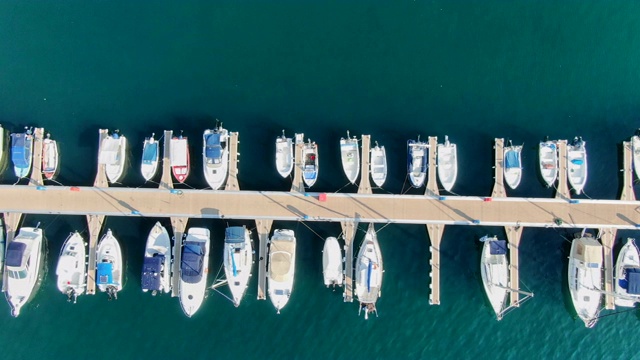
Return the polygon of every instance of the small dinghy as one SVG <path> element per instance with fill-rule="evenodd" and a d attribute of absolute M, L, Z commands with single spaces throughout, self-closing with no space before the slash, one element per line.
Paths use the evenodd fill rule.
<path fill-rule="evenodd" d="M 341 247 L 336 237 L 328 237 L 325 241 L 323 249 L 323 273 L 324 283 L 327 287 L 332 286 L 342 286 L 344 280 L 343 257 Z"/>
<path fill-rule="evenodd" d="M 159 159 L 159 144 L 154 137 L 156 135 L 152 133 L 151 137 L 145 139 L 143 145 L 143 150 L 141 164 L 141 171 L 142 175 L 146 181 L 150 181 L 156 174 L 158 169 Z"/>
<path fill-rule="evenodd" d="M 456 180 L 458 171 L 457 158 L 457 149 L 456 144 L 450 142 L 448 136 L 445 135 L 445 139 L 443 144 L 437 144 L 437 173 L 441 184 L 445 190 L 450 192 Z"/>
<path fill-rule="evenodd" d="M 387 164 L 385 146 L 379 146 L 377 141 L 375 147 L 370 149 L 370 169 L 371 177 L 374 183 L 378 187 L 382 187 L 386 180 L 387 176 Z"/>
<path fill-rule="evenodd" d="M 306 144 L 305 142 L 302 153 L 304 161 L 303 166 L 303 180 L 307 187 L 312 187 L 315 183 L 317 179 L 318 175 L 319 168 L 318 153 L 318 145 L 310 140 Z"/>
<path fill-rule="evenodd" d="M 104 164 L 107 178 L 108 178 L 109 182 L 114 183 L 118 182 L 121 178 L 123 174 L 126 160 L 126 150 L 127 142 L 125 137 L 120 135 L 118 129 L 111 135 L 107 135 L 107 137 L 103 139 L 100 150 L 99 160 L 99 164 Z"/>
<path fill-rule="evenodd" d="M 621 249 L 616 262 L 615 271 L 615 305 L 623 307 L 634 307 L 636 303 L 640 302 L 640 255 L 633 238 L 628 238 L 626 243 Z"/>
<path fill-rule="evenodd" d="M 521 182 L 522 174 L 522 166 L 521 155 L 522 145 L 514 146 L 511 141 L 509 141 L 510 145 L 503 148 L 504 154 L 504 161 L 503 165 L 504 173 L 504 180 L 510 188 L 515 190 Z"/>
<path fill-rule="evenodd" d="M 190 171 L 190 159 L 188 142 L 188 138 L 181 135 L 177 137 L 174 136 L 170 141 L 170 162 L 173 175 L 176 180 L 180 183 L 184 183 L 188 176 Z"/>
<path fill-rule="evenodd" d="M 285 229 L 276 229 L 269 243 L 269 259 L 267 279 L 268 281 L 268 293 L 271 301 L 279 314 L 281 309 L 287 304 L 292 293 L 295 273 L 295 266 L 296 238 L 293 230 Z"/>
<path fill-rule="evenodd" d="M 572 143 L 567 146 L 567 175 L 569 182 L 577 195 L 581 195 L 587 180 L 587 176 L 588 172 L 587 163 L 586 142 L 580 137 L 575 137 Z"/>
<path fill-rule="evenodd" d="M 151 291 L 153 296 L 159 292 L 169 293 L 171 289 L 171 270 L 172 254 L 171 239 L 165 227 L 160 222 L 156 222 L 149 234 L 147 239 L 143 264 L 141 282 L 143 292 Z"/>
<path fill-rule="evenodd" d="M 86 285 L 86 277 L 87 273 L 86 266 L 86 251 L 84 239 L 77 231 L 69 235 L 62 247 L 56 268 L 57 282 L 57 287 L 59 291 L 67 296 L 70 302 L 76 303 L 77 297 L 85 293 Z"/>
<path fill-rule="evenodd" d="M 31 169 L 33 157 L 33 132 L 31 128 L 24 128 L 26 129 L 24 133 L 15 133 L 11 134 L 11 158 L 13 163 L 15 175 L 19 178 L 23 178 L 29 176 Z"/>
<path fill-rule="evenodd" d="M 548 187 L 552 187 L 555 183 L 557 178 L 558 170 L 558 151 L 556 143 L 553 141 L 547 140 L 539 143 L 539 166 L 542 177 Z"/>
<path fill-rule="evenodd" d="M 225 243 L 223 257 L 223 262 L 227 281 L 233 300 L 235 306 L 238 307 L 246 291 L 251 274 L 253 262 L 253 252 L 251 240 L 251 232 L 244 226 L 236 226 L 234 227 L 228 227 L 225 232 Z"/>
<path fill-rule="evenodd" d="M 341 161 L 344 172 L 348 179 L 350 183 L 355 184 L 356 181 L 359 175 L 360 167 L 360 161 L 359 152 L 358 141 L 356 137 L 350 138 L 349 131 L 347 131 L 347 138 L 341 138 L 340 143 Z"/>
<path fill-rule="evenodd" d="M 97 252 L 97 270 L 96 283 L 100 291 L 106 292 L 110 300 L 117 299 L 117 293 L 122 290 L 123 284 L 123 264 L 121 248 L 117 240 L 113 235 L 110 228 L 98 243 Z"/>
<path fill-rule="evenodd" d="M 364 310 L 364 316 L 367 320 L 369 313 L 375 313 L 377 317 L 376 301 L 381 295 L 382 278 L 384 270 L 381 252 L 373 223 L 371 223 L 368 229 L 363 242 L 359 250 L 355 266 L 356 278 L 355 292 L 360 304 L 359 313 Z"/>
<path fill-rule="evenodd" d="M 418 188 L 422 187 L 425 183 L 428 165 L 428 154 L 427 154 L 429 146 L 427 143 L 420 141 L 419 136 L 417 140 L 410 140 L 407 142 L 408 160 L 408 172 L 411 183 L 413 187 Z"/>
<path fill-rule="evenodd" d="M 292 138 L 287 138 L 283 129 L 282 131 L 282 135 L 276 139 L 276 151 L 275 155 L 276 167 L 279 174 L 284 178 L 288 177 L 291 173 L 293 169 L 294 161 L 294 147 Z"/>
<path fill-rule="evenodd" d="M 47 134 L 46 138 L 43 140 L 42 159 L 42 172 L 46 179 L 52 180 L 55 176 L 57 172 L 59 163 L 59 157 L 57 143 L 56 141 L 51 139 L 50 134 Z"/>

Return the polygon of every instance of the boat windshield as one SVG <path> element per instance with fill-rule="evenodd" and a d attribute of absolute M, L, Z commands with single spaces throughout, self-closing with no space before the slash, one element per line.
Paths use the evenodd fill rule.
<path fill-rule="evenodd" d="M 157 161 L 158 144 L 159 143 L 155 142 L 153 143 L 149 143 L 144 147 L 143 154 L 142 162 L 145 164 L 150 164 L 156 161 Z"/>
<path fill-rule="evenodd" d="M 8 270 L 8 275 L 10 278 L 17 279 L 24 279 L 27 277 L 28 273 L 27 269 L 25 268 L 18 270 Z"/>
<path fill-rule="evenodd" d="M 214 160 L 214 163 L 219 163 L 222 156 L 221 138 L 220 134 L 214 133 L 216 134 L 208 134 L 206 137 L 206 143 L 205 154 L 206 158 Z"/>

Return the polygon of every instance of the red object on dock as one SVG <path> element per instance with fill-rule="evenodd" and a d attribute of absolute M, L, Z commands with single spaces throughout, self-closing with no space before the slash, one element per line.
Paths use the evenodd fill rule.
<path fill-rule="evenodd" d="M 484 202 L 491 202 L 492 200 L 492 198 L 490 197 L 485 197 L 484 200 Z"/>
<path fill-rule="evenodd" d="M 320 193 L 318 199 L 322 202 L 326 202 L 327 198 L 327 194 L 325 193 Z"/>
<path fill-rule="evenodd" d="M 80 188 L 78 187 L 73 186 L 75 187 L 70 187 L 70 190 L 73 191 L 77 192 L 80 191 Z"/>

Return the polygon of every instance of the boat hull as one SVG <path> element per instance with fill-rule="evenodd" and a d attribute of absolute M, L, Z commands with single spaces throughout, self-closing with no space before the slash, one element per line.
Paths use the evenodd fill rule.
<path fill-rule="evenodd" d="M 101 239 L 98 245 L 96 253 L 97 255 L 97 264 L 110 263 L 112 267 L 110 272 L 111 276 L 104 274 L 100 274 L 99 269 L 96 278 L 97 279 L 96 283 L 100 291 L 105 292 L 117 299 L 116 293 L 122 290 L 123 286 L 123 261 L 121 248 L 119 243 L 110 229 L 106 233 Z"/>
<path fill-rule="evenodd" d="M 343 257 L 339 242 L 336 237 L 328 237 L 325 241 L 323 249 L 323 275 L 324 283 L 327 287 L 334 285 L 342 286 L 344 280 Z"/>
<path fill-rule="evenodd" d="M 615 284 L 615 305 L 623 307 L 634 307 L 636 302 L 640 302 L 640 294 L 631 294 L 629 291 L 629 282 L 626 278 L 627 272 L 636 271 L 640 271 L 640 255 L 633 239 L 629 238 L 620 251 L 616 262 L 614 282 Z"/>
<path fill-rule="evenodd" d="M 278 313 L 286 306 L 292 293 L 295 274 L 295 261 L 296 239 L 293 230 L 279 229 L 275 231 L 270 241 L 269 248 L 268 287 L 268 293 L 271 301 Z"/>
<path fill-rule="evenodd" d="M 522 146 L 509 146 L 504 148 L 504 162 L 503 166 L 504 172 L 504 181 L 511 189 L 515 190 L 519 185 L 521 181 L 522 175 L 522 169 L 521 154 Z"/>
<path fill-rule="evenodd" d="M 146 181 L 150 181 L 156 174 L 158 169 L 159 159 L 159 145 L 157 141 L 153 137 L 145 139 L 143 146 L 143 152 L 140 170 L 143 177 Z"/>
<path fill-rule="evenodd" d="M 356 181 L 359 175 L 360 167 L 359 149 L 357 139 L 341 139 L 340 142 L 341 157 L 342 167 L 345 174 L 350 183 L 355 184 Z"/>
<path fill-rule="evenodd" d="M 426 179 L 428 159 L 427 153 L 428 149 L 428 144 L 418 141 L 408 140 L 408 173 L 412 187 L 419 188 L 424 185 Z"/>
<path fill-rule="evenodd" d="M 542 178 L 547 186 L 548 187 L 552 187 L 555 183 L 557 178 L 558 172 L 558 152 L 557 147 L 555 142 L 551 141 L 547 141 L 545 142 L 540 142 L 539 147 L 539 167 Z"/>
<path fill-rule="evenodd" d="M 370 150 L 370 169 L 371 177 L 374 183 L 378 187 L 382 187 L 386 181 L 387 175 L 387 168 L 386 151 L 384 146 L 376 146 Z"/>
<path fill-rule="evenodd" d="M 640 136 L 636 135 L 631 138 L 633 157 L 633 165 L 636 176 L 636 178 L 640 179 Z"/>
<path fill-rule="evenodd" d="M 218 190 L 224 185 L 227 179 L 228 175 L 229 156 L 227 144 L 228 138 L 228 133 L 226 129 L 219 128 L 215 130 L 205 130 L 203 137 L 203 169 L 206 180 L 212 190 Z M 214 158 L 210 156 L 207 156 L 207 137 L 214 134 L 220 134 L 219 151 L 219 157 Z"/>
<path fill-rule="evenodd" d="M 11 134 L 12 142 L 11 153 L 15 176 L 21 178 L 28 177 L 31 171 L 33 156 L 33 135 L 29 133 L 17 133 Z"/>
<path fill-rule="evenodd" d="M 69 236 L 63 245 L 58 261 L 56 269 L 57 283 L 57 288 L 61 293 L 66 295 L 75 302 L 76 297 L 84 294 L 86 287 L 86 251 L 84 239 L 77 231 Z"/>
<path fill-rule="evenodd" d="M 250 232 L 244 227 L 227 228 L 225 240 L 225 246 L 223 256 L 223 262 L 227 281 L 235 307 L 239 305 L 247 289 L 249 280 L 251 276 L 253 261 L 253 252 Z M 239 234 L 241 231 L 242 236 L 234 236 Z"/>
<path fill-rule="evenodd" d="M 281 177 L 286 178 L 290 175 L 293 169 L 294 160 L 294 156 L 293 143 L 292 139 L 281 136 L 276 139 L 276 155 L 275 153 L 276 168 Z"/>
<path fill-rule="evenodd" d="M 21 310 L 35 294 L 35 290 L 42 271 L 43 261 L 43 230 L 37 228 L 23 227 L 7 249 L 7 262 L 6 260 L 7 280 L 6 291 L 7 299 L 12 309 L 12 316 L 16 317 L 19 316 Z M 12 266 L 11 260 L 12 244 L 22 243 L 26 245 L 28 257 L 24 262 L 27 266 Z"/>
<path fill-rule="evenodd" d="M 190 169 L 190 159 L 188 143 L 188 137 L 173 137 L 170 142 L 170 160 L 172 172 L 175 179 L 180 183 L 184 183 L 189 175 Z"/>
<path fill-rule="evenodd" d="M 205 298 L 207 278 L 209 268 L 210 234 L 209 230 L 205 228 L 191 228 L 188 233 L 183 243 L 183 250 L 182 260 L 184 265 L 185 258 L 184 253 L 186 244 L 198 245 L 203 251 L 201 256 L 202 266 L 200 280 L 193 282 L 188 279 L 188 275 L 185 271 L 185 267 L 181 265 L 179 296 L 181 307 L 186 316 L 191 317 L 196 313 L 201 306 Z"/>
<path fill-rule="evenodd" d="M 583 190 L 587 180 L 588 169 L 587 164 L 587 156 L 585 144 L 584 142 L 581 144 L 568 145 L 567 150 L 567 176 L 570 184 L 577 195 L 581 194 Z"/>
<path fill-rule="evenodd" d="M 100 163 L 105 165 L 105 173 L 110 183 L 115 183 L 119 181 L 123 174 L 126 161 L 127 142 L 124 136 L 109 136 L 103 140 L 99 162 Z"/>
<path fill-rule="evenodd" d="M 171 264 L 172 254 L 171 239 L 167 230 L 160 222 L 156 222 L 148 235 L 145 250 L 145 258 L 163 257 L 162 264 L 159 274 L 146 274 L 143 268 L 143 278 L 142 283 L 144 292 L 149 290 L 167 293 L 171 292 Z M 156 278 L 158 279 L 151 279 L 149 286 L 145 286 L 145 279 L 150 277 Z M 154 286 L 150 284 L 156 284 L 160 286 Z"/>
<path fill-rule="evenodd" d="M 509 282 L 509 267 L 506 252 L 503 254 L 491 254 L 491 243 L 498 239 L 491 238 L 484 241 L 481 259 L 481 275 L 485 292 L 493 310 L 500 321 L 505 307 L 507 298 Z"/>
<path fill-rule="evenodd" d="M 304 163 L 303 172 L 303 180 L 307 187 L 312 187 L 316 182 L 318 176 L 319 170 L 318 149 L 317 144 L 313 143 L 304 143 L 303 154 Z"/>
<path fill-rule="evenodd" d="M 363 242 L 359 250 L 355 266 L 356 278 L 355 294 L 361 304 L 371 304 L 375 309 L 375 304 L 377 300 L 381 295 L 382 278 L 384 270 L 382 257 L 380 247 L 378 243 L 377 236 L 373 224 L 370 224 L 369 228 L 366 234 Z"/>
<path fill-rule="evenodd" d="M 574 239 L 572 243 L 568 267 L 568 280 L 569 288 L 573 304 L 577 314 L 588 328 L 595 326 L 599 313 L 602 294 L 602 247 L 595 239 L 582 237 L 578 239 Z M 596 253 L 599 249 L 600 255 L 599 260 L 585 260 L 581 254 L 588 254 Z M 594 250 L 584 251 L 587 246 Z"/>
<path fill-rule="evenodd" d="M 59 163 L 59 157 L 57 145 L 57 142 L 48 138 L 43 140 L 42 168 L 42 172 L 46 179 L 52 180 L 56 175 Z"/>
<path fill-rule="evenodd" d="M 437 173 L 441 184 L 445 190 L 450 192 L 456 181 L 458 169 L 457 162 L 457 148 L 456 144 L 449 143 L 447 140 L 444 144 L 438 144 L 437 151 Z"/>

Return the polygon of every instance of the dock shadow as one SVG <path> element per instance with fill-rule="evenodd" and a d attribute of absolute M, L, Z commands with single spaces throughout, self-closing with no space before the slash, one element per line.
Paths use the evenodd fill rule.
<path fill-rule="evenodd" d="M 219 214 L 220 213 L 219 209 L 213 208 L 201 208 L 200 212 L 202 217 L 205 218 L 223 218 L 224 216 Z"/>

